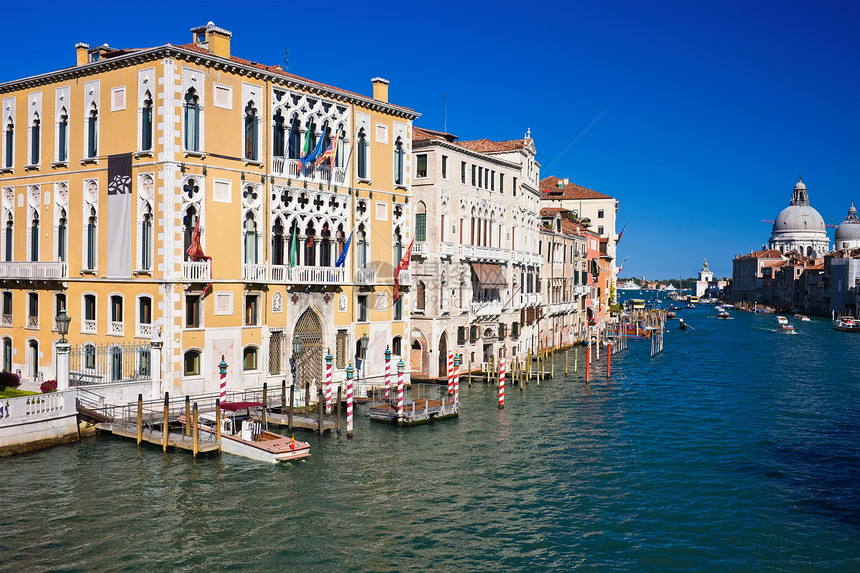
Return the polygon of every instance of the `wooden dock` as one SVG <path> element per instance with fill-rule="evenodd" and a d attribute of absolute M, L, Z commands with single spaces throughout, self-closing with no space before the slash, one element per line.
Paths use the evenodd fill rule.
<path fill-rule="evenodd" d="M 310 430 L 315 432 L 319 432 L 319 423 L 317 419 L 303 415 L 294 414 L 292 424 L 294 429 Z M 267 420 L 268 424 L 276 426 L 285 427 L 289 427 L 289 415 L 271 412 L 267 412 Z M 328 420 L 324 419 L 323 424 L 323 433 L 334 430 L 336 425 L 334 420 Z"/>
<path fill-rule="evenodd" d="M 401 425 L 415 425 L 429 422 L 433 420 L 440 420 L 459 416 L 459 405 L 452 400 L 419 399 L 414 401 L 408 400 L 404 402 L 402 415 L 398 417 L 396 402 L 372 404 L 369 410 L 370 421 Z"/>
<path fill-rule="evenodd" d="M 109 432 L 115 435 L 136 440 L 138 436 L 137 423 L 99 423 L 95 425 L 97 430 Z M 168 446 L 189 451 L 194 451 L 194 441 L 193 436 L 187 436 L 184 432 L 178 431 L 172 432 L 168 431 L 167 440 Z M 164 438 L 162 431 L 146 425 L 141 436 L 142 441 L 162 447 Z M 198 440 L 198 453 L 218 452 L 220 447 L 218 443 L 201 436 Z"/>

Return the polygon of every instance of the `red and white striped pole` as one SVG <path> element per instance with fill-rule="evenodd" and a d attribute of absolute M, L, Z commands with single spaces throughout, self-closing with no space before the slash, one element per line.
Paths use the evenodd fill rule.
<path fill-rule="evenodd" d="M 403 413 L 404 391 L 404 382 L 403 377 L 405 364 L 401 358 L 397 365 L 397 410 L 398 424 L 402 419 Z"/>
<path fill-rule="evenodd" d="M 220 380 L 220 400 L 223 404 L 226 400 L 226 382 L 227 364 L 225 360 L 225 357 L 222 353 L 222 359 L 219 364 Z"/>
<path fill-rule="evenodd" d="M 329 350 L 325 358 L 326 364 L 325 398 L 325 414 L 332 414 L 332 366 L 333 358 Z"/>
<path fill-rule="evenodd" d="M 459 402 L 459 372 L 461 361 L 461 355 L 457 354 L 454 358 L 454 380 L 453 384 L 454 390 L 454 403 L 456 406 Z"/>
<path fill-rule="evenodd" d="M 502 409 L 504 408 L 504 399 L 505 377 L 505 358 L 504 353 L 500 359 L 499 368 L 499 408 Z"/>
<path fill-rule="evenodd" d="M 449 396 L 453 394 L 453 351 L 448 351 L 448 368 L 447 372 L 448 390 L 448 394 Z"/>
<path fill-rule="evenodd" d="M 387 405 L 390 399 L 390 372 L 391 350 L 387 345 L 385 352 L 385 399 Z"/>
<path fill-rule="evenodd" d="M 353 379 L 355 370 L 351 363 L 347 366 L 347 396 L 346 394 L 347 404 L 346 408 L 347 412 L 347 437 L 349 438 L 353 437 Z"/>

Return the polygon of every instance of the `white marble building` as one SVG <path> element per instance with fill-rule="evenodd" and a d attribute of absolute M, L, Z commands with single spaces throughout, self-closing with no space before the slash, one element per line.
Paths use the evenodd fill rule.
<path fill-rule="evenodd" d="M 789 206 L 782 210 L 774 222 L 769 247 L 782 253 L 797 252 L 808 257 L 821 258 L 829 251 L 829 242 L 824 221 L 816 209 L 810 206 L 806 185 L 800 179 L 795 186 Z"/>

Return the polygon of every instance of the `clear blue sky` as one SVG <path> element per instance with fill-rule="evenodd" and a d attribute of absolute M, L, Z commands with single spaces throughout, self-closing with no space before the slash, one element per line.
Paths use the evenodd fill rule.
<path fill-rule="evenodd" d="M 771 227 L 760 220 L 773 219 L 788 202 L 799 172 L 803 174 L 812 204 L 830 224 L 844 219 L 850 199 L 860 200 L 860 9 L 860 1 L 632 1 L 498 2 L 475 6 L 468 2 L 356 2 L 202 3 L 197 10 L 158 2 L 145 9 L 127 3 L 80 11 L 65 3 L 55 5 L 62 17 L 33 17 L 26 2 L 7 6 L 4 40 L 7 54 L 0 64 L 0 82 L 73 65 L 76 41 L 127 48 L 190 42 L 190 28 L 211 21 L 233 32 L 232 54 L 268 64 L 283 63 L 283 49 L 289 49 L 290 72 L 369 95 L 371 76 L 390 79 L 390 100 L 423 113 L 415 125 L 443 129 L 445 93 L 448 97 L 448 130 L 464 139 L 514 139 L 531 127 L 544 175 L 557 175 L 620 199 L 619 226 L 630 223 L 619 248 L 619 259 L 630 256 L 622 274 L 656 278 L 694 275 L 706 256 L 717 276 L 730 275 L 732 256 L 757 248 L 768 239 Z M 53 11 L 39 4 L 44 16 Z"/>

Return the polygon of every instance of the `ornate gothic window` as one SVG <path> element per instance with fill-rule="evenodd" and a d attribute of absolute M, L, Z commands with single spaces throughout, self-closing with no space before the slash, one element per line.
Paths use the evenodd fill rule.
<path fill-rule="evenodd" d="M 245 106 L 244 125 L 244 139 L 245 159 L 256 161 L 258 157 L 257 152 L 258 132 L 257 111 L 252 101 Z"/>
<path fill-rule="evenodd" d="M 57 127 L 57 162 L 66 162 L 68 159 L 68 114 L 64 107 L 60 112 Z"/>
<path fill-rule="evenodd" d="M 199 98 L 195 89 L 191 87 L 186 93 L 184 97 L 184 126 L 185 130 L 184 137 L 184 146 L 187 151 L 200 151 L 200 113 Z"/>
<path fill-rule="evenodd" d="M 5 149 L 5 156 L 4 167 L 8 168 L 12 168 L 14 155 L 14 124 L 10 117 L 6 125 L 5 134 L 5 141 L 4 145 Z"/>
<path fill-rule="evenodd" d="M 404 153 L 402 140 L 399 136 L 395 142 L 394 151 L 394 183 L 397 185 L 404 185 Z"/>
<path fill-rule="evenodd" d="M 143 102 L 141 108 L 141 151 L 151 151 L 153 144 L 153 101 L 150 93 L 147 91 L 144 96 Z"/>
<path fill-rule="evenodd" d="M 41 126 L 38 114 L 34 114 L 31 124 L 30 153 L 30 165 L 38 165 L 40 162 L 40 142 Z"/>
<path fill-rule="evenodd" d="M 277 157 L 284 157 L 285 149 L 285 129 L 284 118 L 280 110 L 278 110 L 273 119 L 273 155 Z"/>
<path fill-rule="evenodd" d="M 87 142 L 86 157 L 91 159 L 97 157 L 98 151 L 98 109 L 94 103 L 93 103 L 89 112 L 87 120 Z"/>
<path fill-rule="evenodd" d="M 365 130 L 361 129 L 359 132 L 356 153 L 357 151 L 357 176 L 361 179 L 368 179 L 367 158 L 367 140 Z"/>

